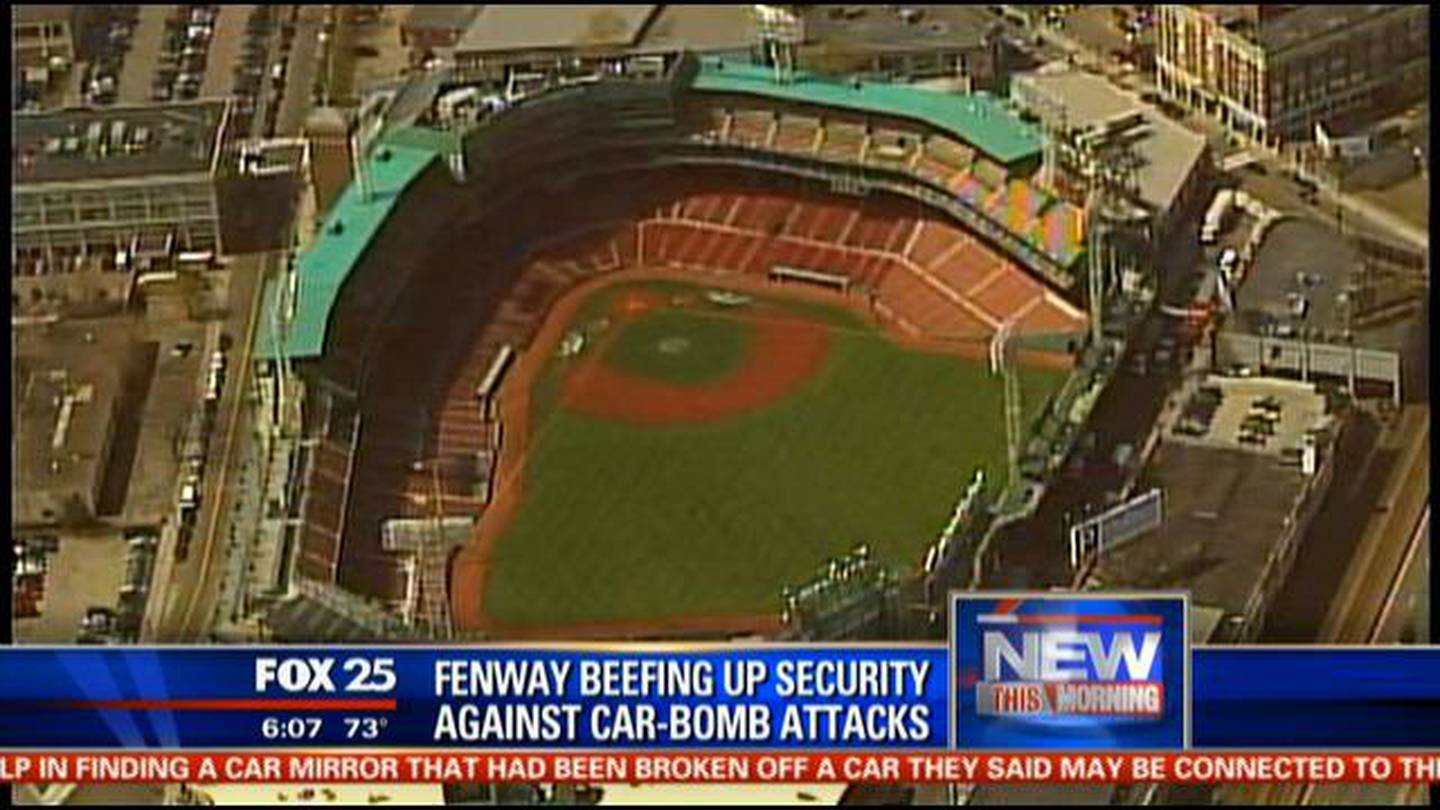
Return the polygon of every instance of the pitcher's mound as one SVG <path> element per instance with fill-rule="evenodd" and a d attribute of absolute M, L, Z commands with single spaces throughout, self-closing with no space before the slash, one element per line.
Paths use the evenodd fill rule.
<path fill-rule="evenodd" d="M 658 344 L 657 348 L 660 353 L 668 355 L 679 355 L 683 354 L 689 350 L 691 346 L 690 340 L 686 337 L 676 336 L 662 339 Z"/>

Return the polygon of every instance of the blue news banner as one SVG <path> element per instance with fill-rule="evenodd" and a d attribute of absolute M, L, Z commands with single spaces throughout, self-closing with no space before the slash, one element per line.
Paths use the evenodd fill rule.
<path fill-rule="evenodd" d="M 0 651 L 0 748 L 16 749 L 408 748 L 494 750 L 543 749 L 676 750 L 943 750 L 952 743 L 963 749 L 1045 749 L 1050 736 L 1068 748 L 1062 728 L 1085 728 L 1091 750 L 1126 746 L 1124 739 L 1106 740 L 1105 724 L 1038 713 L 989 717 L 988 735 L 975 740 L 958 727 L 970 722 L 951 694 L 980 686 L 974 674 L 951 665 L 951 649 L 942 645 L 820 647 L 647 647 L 608 646 L 523 649 L 485 646 L 450 648 L 6 648 Z M 1440 648 L 1313 649 L 1197 647 L 1191 651 L 1190 744 L 1198 749 L 1440 748 Z M 1063 633 L 1050 643 L 1053 660 L 1029 659 L 1042 677 L 1094 670 L 1094 662 L 1073 667 L 1088 644 Z M 1059 693 L 1029 692 L 1003 670 L 999 682 L 1014 693 L 997 701 L 1051 700 Z M 1024 642 L 1012 636 L 999 667 L 1027 665 Z M 1049 627 L 1058 612 L 1046 606 L 1030 624 Z M 1143 645 L 1127 653 L 1143 663 Z M 1143 684 L 1132 693 L 1153 700 Z"/>

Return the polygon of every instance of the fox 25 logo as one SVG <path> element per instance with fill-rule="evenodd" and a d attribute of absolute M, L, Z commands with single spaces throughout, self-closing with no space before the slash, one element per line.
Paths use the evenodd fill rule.
<path fill-rule="evenodd" d="M 952 747 L 963 749 L 1032 749 L 1149 750 L 1184 749 L 1189 743 L 1189 660 L 1188 597 L 1183 594 L 1097 594 L 958 592 L 951 595 L 950 634 L 953 680 Z"/>

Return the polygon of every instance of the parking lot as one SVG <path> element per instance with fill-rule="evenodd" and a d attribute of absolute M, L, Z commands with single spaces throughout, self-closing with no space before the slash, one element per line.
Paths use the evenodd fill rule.
<path fill-rule="evenodd" d="M 1280 380 L 1212 376 L 1202 382 L 1186 387 L 1179 395 L 1180 408 L 1167 438 L 1178 442 L 1223 448 L 1243 449 L 1280 456 L 1284 462 L 1298 467 L 1307 433 L 1326 424 L 1324 397 L 1306 385 Z"/>
<path fill-rule="evenodd" d="M 81 34 L 83 41 L 76 50 L 89 57 L 80 73 L 80 103 L 89 106 L 99 106 L 115 103 L 119 97 L 120 83 L 127 62 L 133 62 L 134 36 L 141 13 L 140 6 L 109 6 Z"/>
<path fill-rule="evenodd" d="M 23 556 L 25 573 L 17 569 L 17 585 L 26 582 L 17 592 L 37 593 L 39 597 L 31 607 L 28 598 L 15 617 L 14 628 L 17 641 L 24 643 L 73 643 L 80 632 L 88 610 L 94 607 L 114 609 L 126 579 L 129 544 L 118 532 L 98 535 L 54 538 L 50 546 L 31 542 L 23 543 L 27 550 Z"/>
<path fill-rule="evenodd" d="M 98 62 L 93 68 L 105 88 L 113 75 L 115 93 L 91 98 L 92 103 L 142 104 L 161 101 L 235 97 L 231 130 L 247 135 L 261 133 L 252 131 L 257 112 L 263 117 L 267 99 L 279 85 L 284 69 L 275 67 L 286 38 L 283 17 L 288 17 L 288 7 L 261 5 L 150 5 L 137 7 L 118 7 L 109 24 L 107 45 L 117 53 L 113 60 Z"/>

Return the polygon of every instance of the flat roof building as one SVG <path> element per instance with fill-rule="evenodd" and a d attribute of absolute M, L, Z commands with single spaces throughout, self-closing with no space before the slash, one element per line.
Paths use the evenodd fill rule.
<path fill-rule="evenodd" d="M 636 4 L 626 5 L 486 5 L 460 39 L 456 54 L 494 55 L 508 53 L 544 51 L 583 51 L 589 49 L 626 48 L 635 45 L 644 26 L 660 9 L 659 5 Z"/>
<path fill-rule="evenodd" d="M 429 49 L 454 47 L 483 7 L 479 5 L 440 4 L 433 5 L 419 4 L 412 6 L 400 28 L 401 44 L 412 49 Z"/>
<path fill-rule="evenodd" d="M 989 11 L 977 6 L 929 6 L 922 20 L 907 22 L 901 15 L 875 6 L 861 7 L 812 6 L 804 11 L 806 46 L 801 55 L 802 66 L 822 72 L 861 73 L 893 80 L 918 81 L 953 78 L 965 92 L 981 90 L 1002 93 L 1008 80 L 1003 55 L 1003 26 Z"/>
<path fill-rule="evenodd" d="M 14 259 L 54 266 L 71 257 L 125 251 L 141 257 L 179 251 L 221 251 L 216 186 L 230 105 L 225 100 L 187 103 L 75 110 L 16 116 L 14 124 Z"/>
<path fill-rule="evenodd" d="M 99 516 L 116 428 L 116 413 L 123 380 L 123 367 L 130 351 L 127 343 L 98 339 L 95 334 L 73 327 L 41 333 L 33 329 L 17 331 L 13 407 L 15 475 L 14 492 L 15 523 L 19 526 L 41 527 L 70 526 L 89 523 Z"/>
<path fill-rule="evenodd" d="M 747 51 L 754 43 L 753 7 L 742 5 L 572 5 L 484 5 L 452 51 L 457 77 L 468 80 L 506 81 L 512 73 L 571 71 L 592 72 L 599 64 L 625 57 L 674 54 L 682 50 L 701 52 Z"/>
<path fill-rule="evenodd" d="M 1162 427 L 1162 440 L 1141 477 L 1140 488 L 1159 487 L 1164 493 L 1164 521 L 1158 529 L 1098 556 L 1083 583 L 1086 589 L 1146 590 L 1189 589 L 1193 605 L 1220 609 L 1226 617 L 1211 640 L 1231 642 L 1252 641 L 1262 628 L 1269 606 L 1287 576 L 1301 537 L 1323 498 L 1333 474 L 1332 450 L 1340 428 L 1313 386 L 1285 380 L 1212 378 L 1204 385 L 1224 392 L 1217 410 L 1202 436 L 1181 435 L 1174 420 Z M 1280 404 L 1273 436 L 1259 446 L 1238 439 L 1254 403 L 1267 400 Z M 1307 475 L 1297 457 L 1308 435 L 1315 436 L 1317 468 Z M 1182 400 L 1197 394 L 1198 385 L 1181 390 Z"/>
<path fill-rule="evenodd" d="M 1018 74 L 1011 81 L 1011 98 L 1050 127 L 1081 130 L 1133 113 L 1142 115 L 1145 123 L 1132 144 L 1139 161 L 1135 187 L 1141 201 L 1154 218 L 1156 234 L 1167 235 L 1201 203 L 1207 189 L 1208 149 L 1205 137 L 1169 119 L 1153 106 L 1118 88 L 1102 76 L 1067 67 Z"/>

